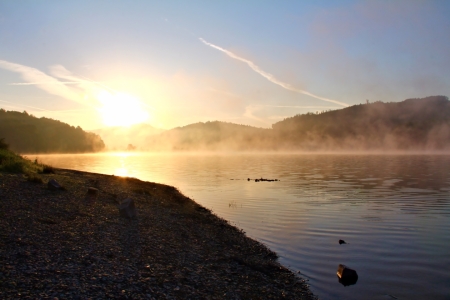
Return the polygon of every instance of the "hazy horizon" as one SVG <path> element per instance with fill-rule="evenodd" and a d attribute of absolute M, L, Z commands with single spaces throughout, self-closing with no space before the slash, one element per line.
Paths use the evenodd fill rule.
<path fill-rule="evenodd" d="M 143 123 L 135 124 L 129 127 L 119 126 L 87 131 L 56 120 L 45 118 L 38 118 L 25 112 L 0 110 L 0 136 L 11 144 L 11 148 L 22 153 L 58 153 L 101 151 L 149 151 L 246 152 L 320 152 L 331 153 L 392 151 L 425 152 L 446 151 L 450 150 L 450 102 L 447 96 L 432 96 L 424 98 L 415 98 L 397 102 L 384 103 L 380 101 L 347 107 L 342 109 L 296 115 L 275 123 L 269 128 L 262 128 L 228 122 L 215 121 L 199 122 L 167 130 L 159 129 Z"/>

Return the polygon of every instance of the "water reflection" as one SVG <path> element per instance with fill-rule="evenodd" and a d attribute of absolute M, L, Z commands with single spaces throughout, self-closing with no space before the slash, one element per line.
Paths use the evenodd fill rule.
<path fill-rule="evenodd" d="M 127 177 L 129 177 L 128 170 L 125 168 L 119 168 L 115 170 L 113 174 L 116 176 Z"/>
<path fill-rule="evenodd" d="M 450 196 L 450 156 L 437 156 L 415 155 L 408 156 L 356 155 L 200 155 L 135 154 L 128 156 L 108 154 L 101 155 L 40 156 L 39 160 L 58 167 L 71 168 L 113 175 L 118 169 L 125 169 L 129 176 L 176 186 L 185 194 L 243 229 L 251 236 L 263 242 L 281 255 L 280 261 L 294 270 L 307 275 L 313 291 L 323 299 L 378 299 L 390 294 L 404 299 L 443 298 L 450 294 L 450 258 Z M 339 262 L 358 269 L 358 284 L 345 288 L 336 280 L 336 266 Z M 279 178 L 277 182 L 254 182 L 246 178 Z M 345 240 L 350 245 L 339 245 L 339 239 Z M 426 278 L 419 278 L 418 274 L 427 274 Z"/>
<path fill-rule="evenodd" d="M 128 171 L 127 166 L 127 158 L 132 154 L 128 152 L 119 152 L 117 153 L 113 153 L 111 157 L 112 161 L 108 163 L 114 165 L 118 163 L 114 160 L 117 159 L 120 166 L 119 168 L 116 168 L 113 174 L 117 176 L 126 177 L 131 177 L 131 175 Z"/>

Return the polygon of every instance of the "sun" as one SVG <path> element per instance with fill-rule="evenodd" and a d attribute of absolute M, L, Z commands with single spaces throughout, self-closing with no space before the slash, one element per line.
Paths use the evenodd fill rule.
<path fill-rule="evenodd" d="M 149 119 L 149 114 L 142 106 L 141 102 L 136 98 L 126 94 L 120 93 L 115 93 L 113 94 L 106 91 L 101 91 L 98 96 L 98 100 L 103 105 L 98 110 L 102 116 L 103 122 L 106 126 L 129 126 L 135 124 L 144 122 Z"/>

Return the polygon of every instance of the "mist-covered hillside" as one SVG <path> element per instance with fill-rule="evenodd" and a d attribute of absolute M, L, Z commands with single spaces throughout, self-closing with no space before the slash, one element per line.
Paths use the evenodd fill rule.
<path fill-rule="evenodd" d="M 103 150 L 105 146 L 101 138 L 96 134 L 83 131 L 80 127 L 74 127 L 59 121 L 43 117 L 37 118 L 25 112 L 7 111 L 0 109 L 0 135 L 13 151 L 21 153 L 71 153 L 94 152 Z"/>
<path fill-rule="evenodd" d="M 379 102 L 357 105 L 338 110 L 330 111 L 317 114 L 309 113 L 288 118 L 272 125 L 272 129 L 266 129 L 217 121 L 193 124 L 169 130 L 161 134 L 152 136 L 146 139 L 147 150 L 172 151 L 429 151 L 450 149 L 450 102 L 446 96 L 433 96 L 420 99 L 410 99 L 400 102 L 385 103 Z"/>
<path fill-rule="evenodd" d="M 271 142 L 271 129 L 265 129 L 230 123 L 215 121 L 214 122 L 198 123 L 188 125 L 183 127 L 179 127 L 151 137 L 147 139 L 148 150 L 167 151 L 237 151 L 260 150 L 269 150 L 273 146 Z"/>
<path fill-rule="evenodd" d="M 433 96 L 420 99 L 410 99 L 400 102 L 385 103 L 379 102 L 356 105 L 342 109 L 315 114 L 311 113 L 291 117 L 272 125 L 272 129 L 267 129 L 216 121 L 203 123 L 197 123 L 164 131 L 145 124 L 134 125 L 128 128 L 122 127 L 106 128 L 89 133 L 64 123 L 46 118 L 37 118 L 24 112 L 0 110 L 0 138 L 4 138 L 12 150 L 22 153 L 60 153 L 93 152 L 105 149 L 105 145 L 99 134 L 106 142 L 108 150 L 173 151 L 397 151 L 435 151 L 450 150 L 450 102 L 446 96 Z"/>
<path fill-rule="evenodd" d="M 142 123 L 140 124 L 136 124 L 129 127 L 108 127 L 90 131 L 97 134 L 98 134 L 106 144 L 106 149 L 108 150 L 115 151 L 130 150 L 130 148 L 135 148 L 135 150 L 144 150 L 149 148 L 147 141 L 148 138 L 154 135 L 164 132 L 163 129 L 156 128 L 152 126 L 147 124 Z"/>
<path fill-rule="evenodd" d="M 418 151 L 450 149 L 450 102 L 446 96 L 433 96 L 420 99 L 410 99 L 400 102 L 387 103 L 379 102 L 357 105 L 342 109 L 318 114 L 308 114 L 291 117 L 272 125 L 276 144 L 282 149 L 295 150 L 408 150 Z"/>

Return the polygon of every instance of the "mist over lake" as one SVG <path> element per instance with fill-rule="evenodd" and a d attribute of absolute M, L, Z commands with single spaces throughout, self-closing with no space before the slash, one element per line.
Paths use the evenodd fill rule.
<path fill-rule="evenodd" d="M 279 254 L 281 263 L 308 279 L 313 293 L 324 299 L 444 299 L 450 295 L 450 256 L 450 206 L 449 202 L 450 182 L 450 155 L 348 155 L 314 154 L 201 154 L 104 153 L 100 154 L 61 155 L 29 155 L 30 160 L 37 157 L 39 161 L 57 167 L 122 176 L 136 177 L 143 180 L 173 185 L 186 195 L 243 230 L 251 237 L 261 241 Z M 345 287 L 337 281 L 336 271 L 339 264 L 344 264 L 356 270 L 359 276 L 356 284 Z M 280 181 L 254 181 L 262 178 Z M 347 244 L 338 244 L 340 239 L 345 240 Z"/>

